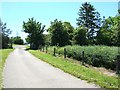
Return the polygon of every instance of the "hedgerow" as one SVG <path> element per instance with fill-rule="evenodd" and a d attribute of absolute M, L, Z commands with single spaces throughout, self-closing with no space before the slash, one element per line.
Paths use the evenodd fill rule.
<path fill-rule="evenodd" d="M 67 51 L 66 55 L 67 53 L 67 57 L 76 59 L 77 60 L 82 61 L 82 51 L 84 51 L 84 62 L 91 65 L 98 67 L 106 67 L 104 68 L 115 70 L 116 68 L 116 58 L 118 54 L 118 47 L 110 46 L 112 47 L 108 46 L 79 46 L 75 45 L 73 46 L 57 47 L 50 47 L 48 48 L 48 52 L 53 53 L 53 51 L 54 49 L 52 48 L 56 48 L 56 53 L 61 54 L 63 55 L 64 53 L 64 49 L 65 47 Z"/>

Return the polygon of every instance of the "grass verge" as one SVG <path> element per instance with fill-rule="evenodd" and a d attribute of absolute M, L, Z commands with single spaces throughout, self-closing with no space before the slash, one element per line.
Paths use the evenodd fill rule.
<path fill-rule="evenodd" d="M 46 54 L 37 50 L 29 50 L 30 54 L 31 53 L 38 58 L 50 64 L 55 67 L 59 68 L 65 72 L 66 72 L 74 76 L 83 80 L 85 80 L 89 82 L 92 82 L 98 85 L 103 88 L 118 88 L 118 77 L 108 76 L 96 71 L 96 70 L 91 69 L 81 65 L 82 64 L 77 65 L 79 64 L 72 63 L 72 62 L 62 58 L 51 56 L 53 55 L 47 54 Z"/>
<path fill-rule="evenodd" d="M 0 52 L 0 90 L 2 90 L 3 85 L 2 81 L 3 83 L 3 78 L 2 74 L 5 62 L 7 57 L 8 57 L 9 53 L 13 51 L 13 49 L 1 49 Z"/>

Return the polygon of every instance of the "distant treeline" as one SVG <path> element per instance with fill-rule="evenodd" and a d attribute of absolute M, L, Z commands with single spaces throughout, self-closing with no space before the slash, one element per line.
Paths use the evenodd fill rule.
<path fill-rule="evenodd" d="M 42 26 L 42 23 L 38 22 L 32 18 L 28 18 L 30 19 L 26 22 L 23 22 L 23 31 L 26 33 L 28 33 L 28 38 L 27 36 L 26 41 L 31 45 L 29 46 L 33 49 L 37 49 L 41 46 L 47 45 L 56 46 L 75 45 L 73 44 L 82 45 L 101 45 L 116 46 L 120 46 L 120 16 L 110 17 L 106 19 L 105 17 L 101 18 L 100 15 L 100 14 L 94 7 L 94 6 L 89 3 L 86 2 L 82 4 L 82 5 L 79 9 L 78 13 L 78 17 L 76 20 L 77 26 L 79 27 L 75 28 L 70 24 L 71 23 L 66 21 L 64 22 L 60 21 L 56 19 L 53 21 L 52 21 L 50 26 L 47 30 L 47 31 L 49 34 L 44 35 L 43 33 L 45 30 L 45 25 Z"/>
<path fill-rule="evenodd" d="M 47 30 L 47 32 L 50 34 L 44 34 L 42 33 L 46 30 L 44 25 L 38 21 L 37 21 L 33 18 L 29 18 L 29 20 L 27 22 L 23 21 L 23 31 L 26 33 L 28 33 L 28 35 L 26 39 L 27 43 L 30 44 L 30 48 L 33 49 L 37 49 L 41 46 L 47 45 L 56 46 L 74 45 L 76 44 L 79 45 L 101 45 L 116 46 L 120 46 L 120 18 L 119 14 L 114 17 L 104 18 L 106 17 L 101 18 L 100 13 L 97 11 L 96 10 L 94 6 L 87 2 L 85 2 L 80 7 L 78 11 L 78 17 L 76 20 L 77 27 L 75 28 L 69 23 L 71 22 L 64 21 L 60 21 L 56 19 L 53 21 L 52 21 L 50 26 Z M 120 13 L 119 11 L 118 9 L 118 13 Z M 117 12 L 116 13 L 117 15 Z"/>

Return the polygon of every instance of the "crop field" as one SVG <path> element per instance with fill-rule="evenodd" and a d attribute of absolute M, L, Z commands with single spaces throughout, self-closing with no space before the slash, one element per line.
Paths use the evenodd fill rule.
<path fill-rule="evenodd" d="M 82 61 L 82 53 L 84 50 L 84 62 L 91 65 L 98 67 L 104 67 L 108 69 L 116 70 L 116 64 L 118 52 L 118 47 L 108 46 L 79 46 L 76 45 L 72 46 L 58 47 L 48 47 L 47 52 L 51 54 L 53 54 L 54 50 L 54 48 L 56 48 L 56 51 L 55 52 L 60 55 L 64 55 L 64 48 L 66 48 L 66 54 L 68 58 L 72 58 L 78 60 L 78 61 Z"/>

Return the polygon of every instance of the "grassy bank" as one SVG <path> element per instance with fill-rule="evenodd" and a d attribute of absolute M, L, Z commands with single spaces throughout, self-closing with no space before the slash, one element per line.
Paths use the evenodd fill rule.
<path fill-rule="evenodd" d="M 3 76 L 2 75 L 3 69 L 6 59 L 10 53 L 11 51 L 12 53 L 13 49 L 3 49 L 1 50 L 0 51 L 0 90 L 1 90 L 3 85 L 2 86 L 2 82 L 3 78 L 2 79 Z"/>
<path fill-rule="evenodd" d="M 99 85 L 100 86 L 104 88 L 117 88 L 118 86 L 118 79 L 117 77 L 107 76 L 103 74 L 92 69 L 86 67 L 79 64 L 72 63 L 72 62 L 65 59 L 59 57 L 55 57 L 49 54 L 46 54 L 42 52 L 40 52 L 37 50 L 29 50 L 30 54 L 31 53 L 38 58 L 54 66 L 55 67 L 62 69 L 63 71 L 69 73 L 74 76 L 84 80 L 87 80 L 89 82 L 94 82 L 94 83 Z"/>

